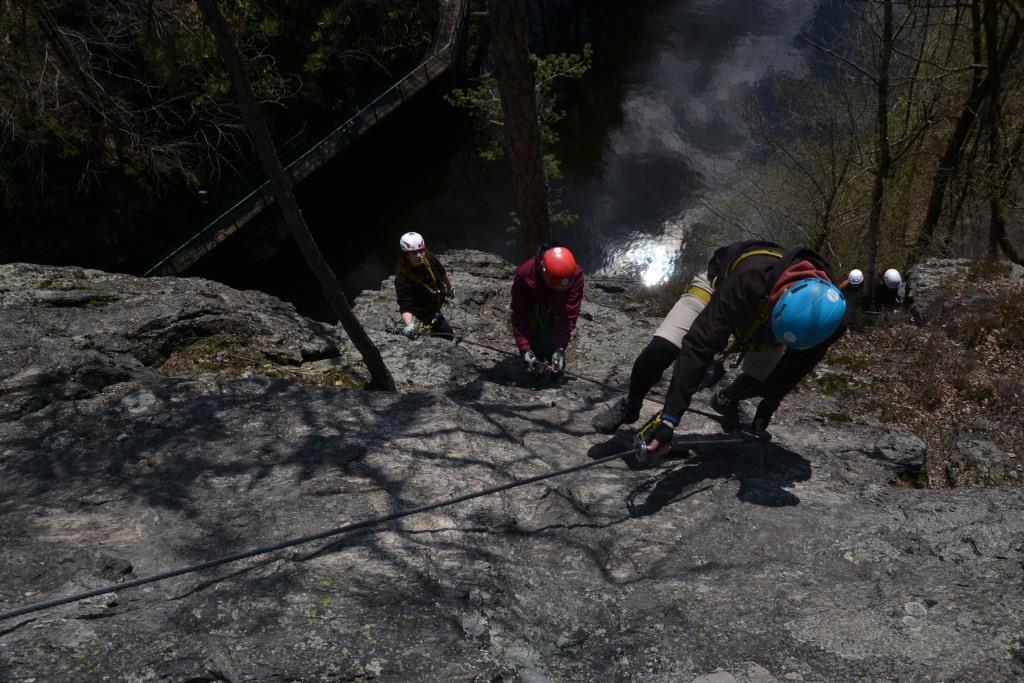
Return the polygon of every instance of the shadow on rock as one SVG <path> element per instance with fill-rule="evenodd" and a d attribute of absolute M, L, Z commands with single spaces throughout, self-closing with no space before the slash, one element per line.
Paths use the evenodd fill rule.
<path fill-rule="evenodd" d="M 480 371 L 479 378 L 476 383 L 488 382 L 504 386 L 532 389 L 554 388 L 560 386 L 565 380 L 564 376 L 556 378 L 552 376 L 543 376 L 539 377 L 532 375 L 528 372 L 524 363 L 521 359 L 510 356 L 503 356 L 494 365 Z"/>
<path fill-rule="evenodd" d="M 736 496 L 743 502 L 770 507 L 785 507 L 799 504 L 799 498 L 787 489 L 796 482 L 808 480 L 811 475 L 810 462 L 800 455 L 775 444 L 735 443 L 730 439 L 718 435 L 686 439 L 686 450 L 675 450 L 662 460 L 649 463 L 641 463 L 634 454 L 625 455 L 622 460 L 632 469 L 651 469 L 671 460 L 683 460 L 678 466 L 640 484 L 627 498 L 627 507 L 632 518 L 653 514 L 670 504 L 711 488 L 721 481 L 737 480 L 740 485 Z M 589 457 L 596 459 L 631 449 L 634 442 L 629 434 L 621 432 L 611 439 L 588 450 Z"/>

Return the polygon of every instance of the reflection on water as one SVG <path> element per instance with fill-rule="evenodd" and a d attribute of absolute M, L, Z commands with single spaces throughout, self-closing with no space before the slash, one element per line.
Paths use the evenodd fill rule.
<path fill-rule="evenodd" d="M 678 265 L 680 253 L 683 249 L 683 237 L 680 224 L 670 222 L 665 225 L 661 235 L 652 235 L 641 232 L 636 232 L 622 238 L 608 248 L 605 266 L 597 270 L 596 274 L 626 276 L 640 281 L 646 286 L 657 286 L 665 283 L 674 275 Z"/>
<path fill-rule="evenodd" d="M 570 241 L 588 241 L 593 247 L 585 254 L 587 265 L 604 273 L 635 276 L 647 284 L 658 284 L 703 262 L 709 250 L 728 238 L 709 233 L 707 204 L 730 187 L 752 153 L 753 145 L 738 114 L 739 104 L 774 73 L 802 74 L 807 71 L 807 56 L 793 46 L 796 37 L 816 15 L 820 0 L 706 0 L 666 2 L 653 5 L 639 31 L 641 37 L 634 49 L 621 55 L 621 63 L 595 68 L 594 78 L 609 78 L 613 85 L 588 82 L 590 89 L 607 94 L 613 91 L 619 119 L 602 130 L 589 129 L 585 122 L 566 137 L 565 154 L 574 173 L 563 196 L 567 205 L 581 217 L 579 224 L 567 230 Z M 574 145 L 592 139 L 602 146 L 599 161 L 588 168 L 573 166 Z"/>

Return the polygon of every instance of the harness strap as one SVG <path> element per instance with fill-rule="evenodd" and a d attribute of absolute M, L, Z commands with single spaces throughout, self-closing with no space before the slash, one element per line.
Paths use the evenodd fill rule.
<path fill-rule="evenodd" d="M 771 308 L 768 304 L 768 300 L 766 298 L 759 306 L 752 324 L 745 330 L 741 331 L 737 331 L 736 340 L 738 348 L 746 345 L 749 340 L 754 334 L 769 318 L 771 314 Z M 779 259 L 783 258 L 783 253 L 775 250 L 765 249 L 756 249 L 741 254 L 730 264 L 728 272 L 731 273 L 746 258 L 757 255 L 764 255 Z"/>
<path fill-rule="evenodd" d="M 694 283 L 691 283 L 683 294 L 693 296 L 702 302 L 705 306 L 709 304 L 712 296 L 712 291 Z"/>
<path fill-rule="evenodd" d="M 417 284 L 423 287 L 433 296 L 437 296 L 440 292 L 440 284 L 430 265 L 430 260 L 428 257 L 425 261 L 426 268 L 433 285 L 427 283 L 424 279 L 420 278 L 416 271 L 403 260 L 400 267 L 404 275 Z"/>
<path fill-rule="evenodd" d="M 752 256 L 763 255 L 781 259 L 785 255 L 781 252 L 770 249 L 752 249 L 738 255 L 730 264 L 726 270 L 726 277 L 733 272 L 743 260 Z M 711 282 L 713 287 L 717 286 L 717 275 Z"/>
<path fill-rule="evenodd" d="M 727 273 L 732 273 L 741 262 L 747 258 L 752 256 L 761 255 L 771 256 L 777 258 L 783 258 L 783 253 L 775 250 L 767 249 L 755 249 L 739 254 L 732 262 L 727 270 Z"/>

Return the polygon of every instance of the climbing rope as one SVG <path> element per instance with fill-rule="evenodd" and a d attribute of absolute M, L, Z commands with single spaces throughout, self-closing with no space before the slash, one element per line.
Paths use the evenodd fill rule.
<path fill-rule="evenodd" d="M 463 336 L 455 336 L 455 344 L 466 344 L 489 350 L 493 352 L 517 358 L 520 356 L 515 353 L 470 340 Z M 567 371 L 562 372 L 567 376 L 593 384 L 610 390 L 619 393 L 627 391 L 621 387 L 617 387 L 602 381 Z M 721 423 L 725 422 L 723 416 L 699 410 L 691 407 L 687 409 L 687 412 L 709 418 Z M 653 390 L 647 393 L 649 398 L 664 400 L 667 396 Z M 752 440 L 760 440 L 754 435 L 748 435 L 740 433 Z"/>
<path fill-rule="evenodd" d="M 500 354 L 519 359 L 519 354 L 470 340 L 463 336 L 456 335 L 453 341 L 457 344 L 464 344 L 479 347 Z M 564 375 L 599 386 L 621 394 L 625 389 L 588 377 L 563 370 Z M 728 422 L 724 416 L 700 410 L 689 406 L 685 412 L 711 419 L 724 425 L 730 426 Z M 755 434 L 739 431 L 737 435 L 749 442 L 764 443 L 772 438 L 767 434 Z M 647 397 L 654 399 L 664 400 L 666 395 L 652 390 L 648 392 Z M 401 336 L 401 333 L 385 327 L 384 332 Z"/>
<path fill-rule="evenodd" d="M 104 587 L 26 605 L 15 609 L 0 613 L 0 621 L 50 608 L 163 580 L 208 569 L 252 557 L 378 525 L 526 485 L 590 468 L 632 455 L 641 454 L 644 450 L 642 445 L 627 450 L 575 465 L 520 479 L 478 491 L 334 528 L 235 553 L 219 558 Z M 707 439 L 675 443 L 680 446 L 706 444 Z M 715 445 L 740 442 L 736 440 L 715 440 Z"/>
<path fill-rule="evenodd" d="M 632 455 L 647 457 L 646 445 L 641 441 L 633 448 L 575 465 L 520 479 L 478 491 L 373 518 L 247 550 L 199 563 L 91 590 L 29 604 L 0 614 L 0 621 L 71 603 L 144 585 L 204 570 L 342 534 L 375 526 L 511 489 L 590 468 Z M 715 439 L 715 445 L 756 442 L 763 443 L 764 439 L 739 432 L 739 439 Z M 517 358 L 517 354 L 469 340 L 464 337 L 455 337 L 456 343 L 468 344 Z M 573 373 L 564 372 L 568 376 L 616 391 L 622 390 L 604 382 Z M 683 447 L 708 443 L 707 439 L 685 441 L 673 441 L 674 445 Z M 693 413 L 721 421 L 721 416 L 690 409 Z"/>

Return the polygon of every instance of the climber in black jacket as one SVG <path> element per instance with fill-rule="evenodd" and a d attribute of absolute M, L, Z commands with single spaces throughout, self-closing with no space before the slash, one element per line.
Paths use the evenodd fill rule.
<path fill-rule="evenodd" d="M 716 383 L 722 376 L 721 357 L 733 352 L 743 352 L 743 371 L 730 386 L 713 394 L 712 407 L 732 422 L 739 423 L 739 401 L 758 396 L 763 398 L 748 429 L 756 433 L 764 431 L 783 397 L 824 357 L 828 347 L 844 333 L 848 311 L 844 295 L 837 286 L 828 261 L 807 247 L 787 251 L 772 242 L 746 241 L 716 249 L 705 273 L 696 276 L 634 363 L 628 395 L 595 417 L 592 424 L 601 433 L 614 433 L 620 425 L 638 420 L 643 399 L 671 364 L 676 363 L 663 411 L 646 425 L 642 435 L 655 452 L 667 450 L 674 429 L 697 389 Z"/>
<path fill-rule="evenodd" d="M 403 322 L 399 330 L 406 337 L 414 337 L 418 331 L 414 318 L 420 322 L 419 328 L 423 333 L 453 339 L 454 333 L 450 325 L 441 312 L 444 303 L 454 299 L 454 289 L 444 268 L 438 259 L 427 251 L 423 237 L 415 232 L 408 232 L 400 238 L 401 257 L 396 267 L 395 287 L 397 301 Z"/>

